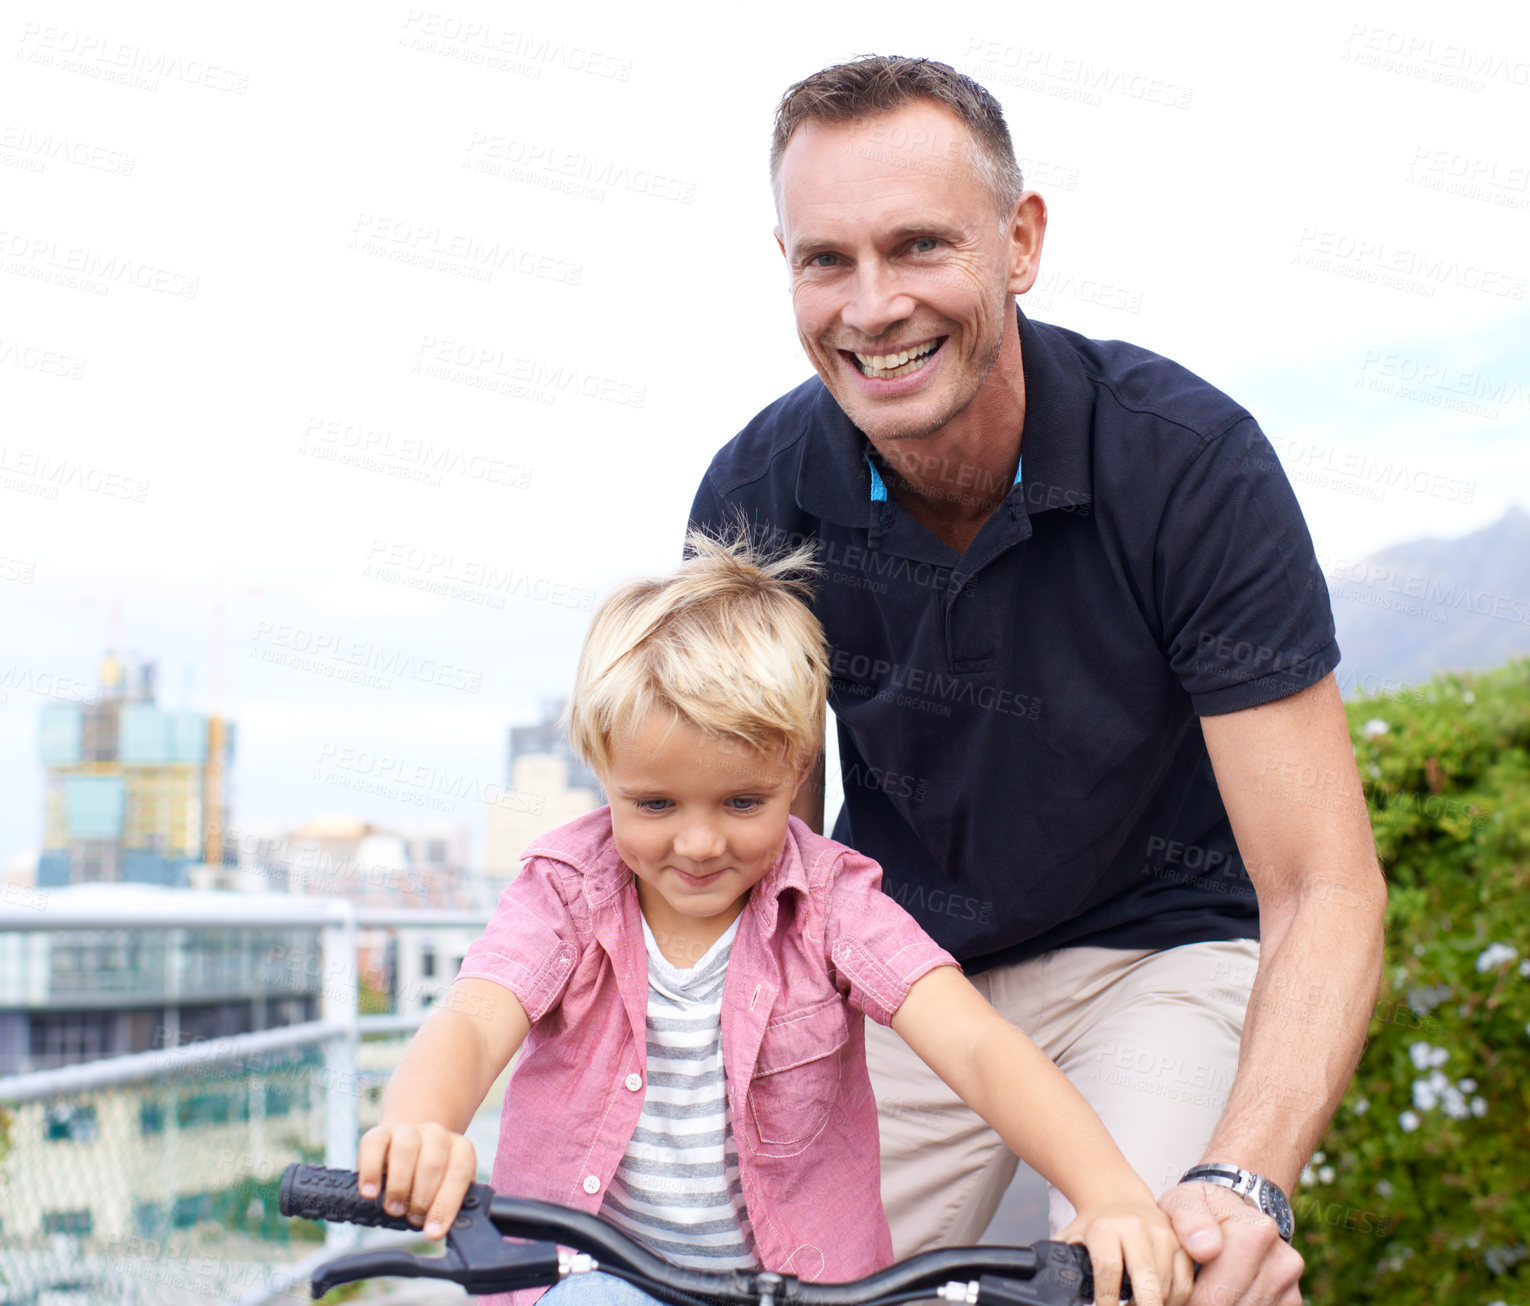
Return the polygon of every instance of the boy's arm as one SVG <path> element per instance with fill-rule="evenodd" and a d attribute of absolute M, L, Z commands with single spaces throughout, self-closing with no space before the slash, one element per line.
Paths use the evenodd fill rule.
<path fill-rule="evenodd" d="M 1097 1261 L 1099 1301 L 1114 1306 L 1122 1254 L 1131 1267 L 1136 1300 L 1145 1303 L 1183 1300 L 1190 1291 L 1190 1264 L 1179 1247 L 1144 1181 L 1133 1171 L 1088 1102 L 1023 1032 L 1003 1018 L 955 968 L 943 965 L 916 980 L 892 1018 L 892 1028 L 930 1068 L 1003 1138 L 1008 1147 L 1063 1192 L 1079 1213 L 1081 1225 L 1103 1220 L 1104 1225 L 1083 1235 Z"/>
<path fill-rule="evenodd" d="M 422 1224 L 428 1237 L 443 1237 L 476 1173 L 476 1155 L 471 1143 L 462 1136 L 490 1088 L 525 1039 L 531 1024 L 521 1003 L 510 990 L 490 980 L 469 978 L 456 980 L 441 1003 L 422 1024 L 389 1081 L 382 1103 L 381 1123 L 361 1137 L 357 1158 L 358 1182 L 364 1196 L 375 1196 L 386 1172 L 385 1207 L 396 1215 L 407 1214 Z"/>

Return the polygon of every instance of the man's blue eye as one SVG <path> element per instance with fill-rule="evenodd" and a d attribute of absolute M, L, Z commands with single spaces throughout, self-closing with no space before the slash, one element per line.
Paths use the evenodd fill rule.
<path fill-rule="evenodd" d="M 825 267 L 832 266 L 838 259 L 837 255 L 830 253 L 822 253 L 812 256 L 808 261 L 810 266 Z"/>
<path fill-rule="evenodd" d="M 924 237 L 922 238 L 917 238 L 913 243 L 916 250 L 920 252 L 929 252 L 938 247 L 939 242 L 934 238 Z"/>

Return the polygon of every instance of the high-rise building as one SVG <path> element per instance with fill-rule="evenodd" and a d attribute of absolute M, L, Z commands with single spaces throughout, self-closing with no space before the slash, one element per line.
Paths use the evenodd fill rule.
<path fill-rule="evenodd" d="M 520 872 L 521 854 L 537 837 L 600 805 L 604 801 L 598 778 L 575 757 L 560 721 L 563 705 L 559 699 L 545 702 L 540 724 L 510 728 L 506 789 L 486 805 L 486 835 L 485 878 L 496 891 Z"/>
<path fill-rule="evenodd" d="M 40 754 L 47 771 L 43 848 L 37 865 L 37 886 L 42 888 L 97 881 L 132 882 L 187 887 L 191 866 L 225 863 L 224 833 L 227 829 L 226 778 L 233 754 L 233 726 L 220 718 L 161 708 L 155 701 L 155 664 L 125 665 L 109 654 L 102 663 L 100 694 L 90 702 L 45 706 L 40 720 Z"/>

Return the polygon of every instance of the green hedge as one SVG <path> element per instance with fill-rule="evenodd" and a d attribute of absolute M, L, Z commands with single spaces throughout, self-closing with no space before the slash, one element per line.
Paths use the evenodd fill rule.
<path fill-rule="evenodd" d="M 1445 676 L 1403 693 L 1357 700 L 1347 705 L 1354 746 L 1389 887 L 1386 971 L 1361 1065 L 1296 1198 L 1300 1247 L 1308 1260 L 1304 1291 L 1315 1306 L 1409 1303 L 1443 1306 L 1530 1306 L 1530 1133 L 1530 856 L 1530 661 L 1520 660 L 1493 672 Z"/>

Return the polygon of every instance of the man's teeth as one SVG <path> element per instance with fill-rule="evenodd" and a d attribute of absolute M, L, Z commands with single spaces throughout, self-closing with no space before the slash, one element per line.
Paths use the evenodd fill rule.
<path fill-rule="evenodd" d="M 938 346 L 938 341 L 919 346 L 912 350 L 885 355 L 869 355 L 856 352 L 855 356 L 864 375 L 878 379 L 905 375 L 918 369 L 922 363 Z"/>

